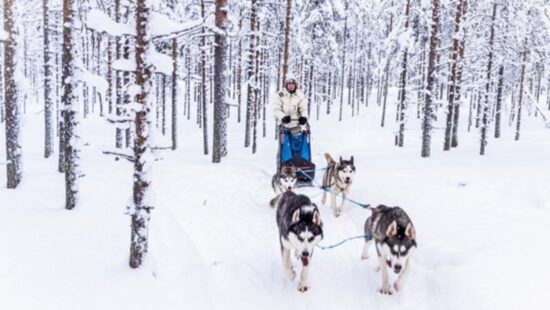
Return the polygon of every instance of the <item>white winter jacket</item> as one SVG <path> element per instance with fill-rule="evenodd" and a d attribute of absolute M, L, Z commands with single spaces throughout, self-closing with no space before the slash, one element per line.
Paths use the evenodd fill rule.
<path fill-rule="evenodd" d="M 277 119 L 279 124 L 281 124 L 281 120 L 284 116 L 289 115 L 292 120 L 289 124 L 282 124 L 288 128 L 296 127 L 298 124 L 298 118 L 302 116 L 306 118 L 308 114 L 307 107 L 307 103 L 304 95 L 299 88 L 291 95 L 284 87 L 275 97 L 273 104 L 274 114 Z"/>

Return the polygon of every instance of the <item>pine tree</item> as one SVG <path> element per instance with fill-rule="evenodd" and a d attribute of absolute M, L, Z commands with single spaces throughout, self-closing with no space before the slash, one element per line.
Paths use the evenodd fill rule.
<path fill-rule="evenodd" d="M 493 10 L 489 42 L 489 50 L 486 81 L 484 100 L 483 113 L 482 119 L 481 138 L 480 155 L 485 155 L 485 148 L 487 144 L 487 135 L 489 116 L 489 96 L 491 81 L 491 76 L 493 61 L 493 49 L 495 30 L 495 22 L 497 11 L 497 3 L 495 2 L 493 6 Z"/>
<path fill-rule="evenodd" d="M 52 91 L 51 82 L 52 84 L 52 77 L 50 59 L 50 33 L 48 0 L 43 0 L 43 34 L 44 52 L 43 56 L 44 60 L 44 107 L 45 129 L 45 140 L 44 157 L 49 158 L 53 151 L 53 121 L 52 116 L 53 112 Z"/>
<path fill-rule="evenodd" d="M 431 138 L 432 122 L 434 117 L 433 104 L 435 93 L 435 64 L 437 56 L 437 52 L 439 37 L 438 33 L 440 18 L 440 0 L 432 0 L 432 19 L 429 51 L 428 60 L 426 92 L 425 101 L 423 111 L 424 115 L 422 127 L 423 132 L 422 137 L 422 144 L 421 157 L 429 157 L 430 155 Z"/>
<path fill-rule="evenodd" d="M 4 0 L 4 28 L 8 35 L 5 45 L 5 56 L 4 60 L 5 78 L 5 120 L 7 175 L 7 188 L 13 189 L 17 187 L 21 181 L 23 176 L 22 155 L 22 148 L 20 138 L 20 109 L 21 105 L 20 92 L 17 78 L 22 74 L 20 71 L 20 66 L 17 62 L 18 46 L 18 35 L 16 18 L 17 14 L 14 0 Z"/>
<path fill-rule="evenodd" d="M 219 163 L 223 154 L 223 150 L 225 146 L 226 126 L 227 118 L 226 114 L 228 105 L 226 91 L 228 85 L 226 73 L 227 67 L 227 49 L 228 45 L 227 38 L 225 34 L 216 33 L 215 38 L 215 49 L 214 56 L 215 60 L 214 69 L 214 118 L 214 126 L 212 156 L 213 163 Z M 216 0 L 215 17 L 215 24 L 221 31 L 225 32 L 228 28 L 227 21 L 227 13 L 226 8 L 227 0 Z"/>
<path fill-rule="evenodd" d="M 131 226 L 130 267 L 137 268 L 142 264 L 143 258 L 148 248 L 148 234 L 150 213 L 153 208 L 151 197 L 152 193 L 150 176 L 154 159 L 151 148 L 149 135 L 151 127 L 149 118 L 152 106 L 153 72 L 148 55 L 153 47 L 150 32 L 151 0 L 137 0 L 136 15 L 136 46 L 135 50 L 136 66 L 136 85 L 141 89 L 136 97 L 136 103 L 142 107 L 135 114 L 134 172 L 133 193 L 133 205 L 129 208 L 132 219 Z"/>

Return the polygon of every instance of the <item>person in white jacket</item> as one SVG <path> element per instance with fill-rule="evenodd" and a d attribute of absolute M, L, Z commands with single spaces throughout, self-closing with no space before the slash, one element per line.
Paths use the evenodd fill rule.
<path fill-rule="evenodd" d="M 299 124 L 304 125 L 308 122 L 307 115 L 308 115 L 307 104 L 304 94 L 298 89 L 297 81 L 293 78 L 286 78 L 284 87 L 276 96 L 273 104 L 274 110 L 274 114 L 280 124 L 287 128 L 291 128 L 295 127 Z"/>

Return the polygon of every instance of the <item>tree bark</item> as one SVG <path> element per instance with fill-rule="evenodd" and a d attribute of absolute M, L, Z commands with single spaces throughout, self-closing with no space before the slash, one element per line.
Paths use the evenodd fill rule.
<path fill-rule="evenodd" d="M 454 126 L 453 122 L 458 121 L 458 114 L 455 121 L 455 111 L 458 105 L 457 100 L 459 96 L 459 71 L 461 71 L 459 63 L 462 61 L 460 53 L 460 49 L 463 48 L 463 44 L 462 39 L 458 37 L 461 31 L 461 24 L 463 9 L 463 0 L 458 0 L 455 15 L 455 26 L 453 40 L 453 47 L 451 67 L 451 81 L 449 82 L 448 105 L 446 120 L 446 124 L 444 144 L 444 150 L 447 151 L 451 149 L 452 134 Z"/>
<path fill-rule="evenodd" d="M 292 8 L 292 0 L 287 0 L 286 14 L 285 25 L 285 37 L 284 41 L 283 64 L 283 71 L 281 83 L 284 84 L 285 81 L 287 77 L 288 71 L 289 47 L 290 49 L 290 28 Z M 282 87 L 282 85 L 278 86 Z M 255 1 L 252 2 L 255 3 Z"/>
<path fill-rule="evenodd" d="M 15 189 L 21 181 L 23 176 L 22 155 L 22 148 L 20 138 L 20 109 L 21 101 L 19 97 L 19 86 L 16 77 L 19 67 L 17 63 L 18 37 L 16 17 L 17 15 L 14 4 L 14 0 L 6 0 L 4 3 L 4 30 L 8 33 L 8 37 L 5 43 L 4 73 L 5 77 L 5 109 L 6 117 L 5 122 L 7 173 L 7 188 L 11 189 Z"/>
<path fill-rule="evenodd" d="M 129 265 L 133 268 L 137 268 L 142 264 L 143 258 L 148 248 L 148 231 L 150 216 L 150 212 L 153 207 L 151 197 L 152 195 L 150 187 L 151 183 L 150 176 L 154 159 L 149 140 L 149 134 L 151 125 L 148 119 L 148 114 L 151 110 L 151 95 L 153 80 L 153 73 L 147 56 L 151 47 L 149 30 L 150 12 L 150 0 L 137 0 L 136 19 L 136 34 L 137 32 L 135 53 L 136 61 L 136 85 L 140 88 L 140 92 L 136 95 L 136 103 L 142 107 L 135 114 L 134 172 L 133 195 L 133 206 L 129 208 L 132 219 L 131 230 L 131 237 L 130 258 Z"/>
<path fill-rule="evenodd" d="M 487 136 L 489 113 L 489 96 L 491 81 L 491 74 L 493 62 L 494 29 L 497 11 L 497 3 L 495 2 L 493 6 L 493 10 L 491 26 L 489 44 L 489 50 L 487 72 L 485 91 L 483 111 L 482 119 L 481 138 L 480 151 L 480 155 L 485 155 L 485 150 L 487 143 Z"/>
<path fill-rule="evenodd" d="M 177 101 L 178 95 L 177 91 L 178 87 L 178 71 L 177 73 L 178 68 L 177 64 L 178 58 L 178 47 L 177 40 L 175 37 L 172 41 L 172 57 L 173 67 L 171 79 L 171 90 L 172 112 L 171 110 L 172 115 L 171 124 L 172 150 L 176 150 L 177 146 Z"/>
<path fill-rule="evenodd" d="M 403 147 L 404 141 L 405 121 L 406 99 L 407 76 L 408 56 L 408 47 L 406 47 L 403 53 L 403 56 L 400 80 L 400 100 L 398 108 L 398 123 L 399 129 L 396 143 L 399 147 Z M 406 0 L 405 17 L 406 18 L 405 25 L 405 31 L 408 31 L 409 26 L 410 6 L 410 0 Z"/>
<path fill-rule="evenodd" d="M 528 47 L 528 40 L 526 36 L 524 43 L 524 46 L 523 57 L 521 66 L 520 85 L 519 93 L 517 117 L 516 128 L 515 141 L 519 140 L 520 136 L 521 118 L 522 114 L 523 100 L 524 87 L 525 77 L 525 72 L 527 59 Z"/>
<path fill-rule="evenodd" d="M 432 3 L 433 7 L 431 28 L 430 45 L 428 58 L 427 79 L 425 102 L 423 111 L 424 115 L 422 127 L 423 127 L 421 157 L 430 157 L 431 135 L 433 116 L 433 97 L 435 94 L 434 90 L 435 82 L 435 62 L 437 57 L 438 37 L 440 14 L 440 0 L 433 0 Z"/>
<path fill-rule="evenodd" d="M 501 134 L 501 128 L 502 106 L 502 99 L 504 79 L 504 65 L 500 65 L 499 72 L 499 79 L 497 89 L 496 107 L 495 124 L 495 138 L 499 138 Z"/>
<path fill-rule="evenodd" d="M 345 83 L 345 79 L 346 51 L 346 43 L 348 27 L 347 26 L 348 14 L 347 10 L 348 8 L 346 3 L 346 15 L 344 24 L 343 45 L 342 67 L 341 80 L 341 88 L 339 114 L 339 121 L 342 121 L 343 111 L 343 107 Z"/>
<path fill-rule="evenodd" d="M 52 96 L 51 79 L 52 75 L 50 65 L 50 37 L 49 14 L 48 0 L 43 0 L 43 33 L 44 55 L 44 108 L 45 130 L 45 140 L 44 157 L 49 158 L 53 152 L 53 126 L 52 122 L 53 104 L 51 96 Z"/>
<path fill-rule="evenodd" d="M 209 152 L 208 141 L 207 111 L 206 76 L 206 29 L 203 28 L 200 46 L 201 54 L 201 62 L 200 66 L 201 74 L 201 104 L 200 102 L 201 107 L 203 132 L 203 149 L 204 155 L 208 155 Z M 206 15 L 205 10 L 205 0 L 201 0 L 201 15 L 204 20 Z M 200 119 L 200 113 L 199 116 Z"/>
<path fill-rule="evenodd" d="M 224 155 L 223 151 L 225 147 L 226 127 L 227 119 L 226 115 L 228 106 L 226 91 L 228 85 L 226 73 L 227 67 L 227 36 L 218 32 L 215 34 L 214 69 L 214 128 L 212 154 L 212 159 L 214 163 L 219 163 Z M 215 24 L 218 29 L 225 33 L 227 29 L 227 0 L 216 0 L 215 15 Z"/>
<path fill-rule="evenodd" d="M 254 102 L 253 98 L 254 92 L 253 85 L 251 85 L 252 79 L 254 72 L 254 58 L 256 46 L 256 26 L 257 12 L 256 10 L 257 0 L 251 0 L 251 7 L 250 38 L 250 46 L 248 56 L 247 80 L 247 107 L 245 123 L 245 141 L 244 146 L 246 147 L 250 146 L 251 140 L 251 126 L 254 110 Z"/>
<path fill-rule="evenodd" d="M 69 210 L 73 209 L 78 202 L 79 155 L 78 144 L 78 138 L 76 131 L 79 124 L 78 114 L 77 89 L 76 89 L 78 80 L 75 75 L 76 67 L 76 62 L 78 58 L 77 26 L 77 5 L 76 0 L 64 0 L 63 15 L 63 48 L 63 59 L 62 63 L 64 90 L 62 99 L 65 131 L 65 168 L 66 202 L 65 208 Z"/>

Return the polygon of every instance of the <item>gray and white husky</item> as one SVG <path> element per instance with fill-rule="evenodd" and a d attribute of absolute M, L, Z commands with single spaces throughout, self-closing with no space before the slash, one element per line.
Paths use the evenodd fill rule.
<path fill-rule="evenodd" d="M 316 205 L 305 195 L 298 195 L 290 191 L 283 193 L 278 201 L 277 206 L 276 219 L 279 231 L 279 238 L 284 270 L 290 280 L 294 280 L 296 276 L 291 260 L 291 251 L 301 262 L 303 267 L 301 272 L 298 290 L 302 292 L 307 291 L 309 287 L 308 276 L 311 260 L 315 246 L 323 239 L 323 233 L 322 224 L 319 211 Z"/>
<path fill-rule="evenodd" d="M 322 185 L 323 189 L 330 190 L 331 200 L 331 208 L 335 216 L 340 216 L 342 211 L 343 206 L 347 196 L 348 196 L 356 169 L 355 168 L 353 155 L 349 160 L 343 160 L 341 156 L 338 162 L 334 161 L 334 159 L 326 152 L 325 157 L 327 161 L 327 168 L 325 171 Z M 342 203 L 337 207 L 336 196 L 341 193 L 342 195 Z M 324 205 L 326 201 L 326 196 L 327 192 L 325 191 L 323 194 L 321 201 Z"/>
<path fill-rule="evenodd" d="M 275 207 L 279 198 L 281 194 L 287 191 L 294 189 L 296 185 L 298 179 L 296 169 L 292 166 L 283 166 L 280 171 L 275 174 L 272 179 L 272 187 L 274 191 L 277 196 L 270 201 L 270 205 L 273 209 Z"/>
<path fill-rule="evenodd" d="M 371 208 L 373 213 L 366 221 L 364 227 L 365 235 L 371 237 L 366 239 L 362 256 L 363 259 L 368 259 L 368 250 L 373 241 L 375 242 L 380 268 L 382 279 L 382 284 L 379 291 L 383 294 L 392 294 L 393 290 L 389 282 L 388 269 L 392 269 L 398 277 L 392 287 L 397 291 L 402 289 L 410 271 L 410 263 L 411 253 L 417 246 L 415 229 L 408 215 L 400 207 L 389 207 L 384 205 L 380 205 L 375 208 Z"/>

